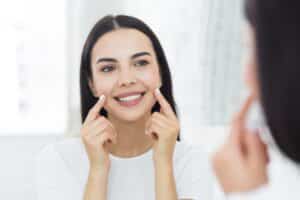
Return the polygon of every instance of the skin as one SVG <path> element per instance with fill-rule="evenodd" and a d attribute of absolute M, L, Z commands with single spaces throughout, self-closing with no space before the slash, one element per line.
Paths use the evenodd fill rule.
<path fill-rule="evenodd" d="M 252 130 L 251 131 L 246 128 L 246 120 L 247 114 L 254 100 L 256 100 L 259 96 L 257 73 L 256 71 L 257 67 L 255 55 L 254 40 L 255 37 L 252 29 L 249 24 L 247 27 L 247 40 L 249 51 L 246 62 L 245 79 L 247 85 L 250 91 L 250 94 L 239 111 L 235 115 L 230 126 L 230 135 L 222 146 L 215 153 L 212 160 L 215 173 L 225 193 L 243 192 L 255 189 L 267 183 L 268 181 L 267 171 L 268 157 L 266 145 L 262 141 L 259 136 L 258 131 Z"/>
<path fill-rule="evenodd" d="M 155 177 L 156 199 L 159 200 L 177 199 L 176 189 L 173 172 L 173 163 L 172 161 L 174 149 L 179 131 L 179 123 L 171 107 L 164 97 L 157 88 L 161 87 L 161 81 L 159 71 L 159 67 L 154 50 L 150 41 L 146 35 L 134 29 L 118 29 L 102 36 L 96 43 L 92 51 L 91 61 L 93 78 L 89 82 L 90 88 L 96 98 L 104 94 L 105 98 L 101 100 L 91 109 L 81 130 L 82 139 L 88 155 L 90 163 L 89 177 L 87 182 L 84 199 L 89 200 L 98 199 L 106 199 L 107 191 L 107 184 L 110 165 L 109 153 L 119 157 L 133 157 L 144 153 L 152 148 L 153 150 L 153 162 L 155 170 Z M 115 96 L 125 92 L 131 92 L 134 91 L 142 91 L 146 92 L 142 100 L 138 105 L 129 108 L 121 106 L 114 98 Z M 161 111 L 151 114 L 151 110 L 156 101 L 161 105 Z M 108 113 L 108 117 L 99 116 L 99 111 L 104 107 Z"/>
<path fill-rule="evenodd" d="M 255 45 L 255 37 L 254 32 L 251 26 L 252 25 L 247 24 L 245 25 L 244 34 L 244 40 L 246 52 L 244 55 L 244 67 L 245 65 L 244 71 L 243 78 L 244 76 L 244 81 L 246 85 L 252 94 L 257 100 L 259 97 L 259 84 L 257 76 L 257 67 Z"/>

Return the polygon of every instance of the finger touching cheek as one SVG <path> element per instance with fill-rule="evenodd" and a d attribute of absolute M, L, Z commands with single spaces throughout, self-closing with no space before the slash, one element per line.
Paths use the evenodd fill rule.
<path fill-rule="evenodd" d="M 107 107 L 109 103 L 110 102 L 111 102 L 112 93 L 113 87 L 113 83 L 104 81 L 103 81 L 102 82 L 97 84 L 96 87 L 97 94 L 98 96 L 102 95 L 106 95 L 105 96 L 107 100 L 102 108 L 107 109 Z"/>

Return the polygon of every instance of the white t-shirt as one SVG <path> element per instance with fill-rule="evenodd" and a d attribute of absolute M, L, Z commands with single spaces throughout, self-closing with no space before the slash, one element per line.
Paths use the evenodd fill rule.
<path fill-rule="evenodd" d="M 82 200 L 88 176 L 89 166 L 88 158 L 82 142 L 80 138 L 71 138 L 46 146 L 39 154 L 37 158 L 36 181 L 38 200 Z M 111 155 L 111 165 L 108 183 L 108 196 L 107 200 L 155 200 L 155 176 L 152 158 L 152 150 L 149 151 L 139 156 L 131 158 L 120 158 Z M 198 148 L 190 146 L 182 142 L 177 142 L 174 153 L 173 162 L 178 199 L 191 199 L 196 200 L 200 199 L 207 200 L 212 198 L 212 172 L 207 157 Z"/>

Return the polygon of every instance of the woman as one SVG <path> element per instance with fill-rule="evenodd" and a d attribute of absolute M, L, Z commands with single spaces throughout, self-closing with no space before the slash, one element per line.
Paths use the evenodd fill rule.
<path fill-rule="evenodd" d="M 300 61 L 299 57 L 300 47 L 300 39 L 299 41 L 300 29 L 299 16 L 300 5 L 299 1 L 293 0 L 289 1 L 279 0 L 266 0 L 262 1 L 248 0 L 246 2 L 247 19 L 250 23 L 250 29 L 256 51 L 251 64 L 247 65 L 248 70 L 248 81 L 252 95 L 249 97 L 241 110 L 234 119 L 231 128 L 231 133 L 227 141 L 214 156 L 213 162 L 215 171 L 221 186 L 230 199 L 300 199 L 300 194 L 299 188 L 300 182 L 300 94 L 299 96 L 300 85 L 298 80 L 300 72 Z M 257 98 L 260 100 L 263 108 L 268 129 L 280 152 L 279 156 L 275 160 L 270 157 L 270 166 L 275 176 L 268 177 L 268 155 L 264 144 L 255 130 L 246 129 L 247 113 L 252 103 Z M 273 163 L 279 160 L 276 166 L 272 168 Z M 258 132 L 265 136 L 266 132 Z M 270 148 L 270 152 L 275 150 Z M 256 79 L 256 71 L 258 75 Z"/>
<path fill-rule="evenodd" d="M 38 191 L 39 199 L 88 200 L 99 200 L 103 199 L 116 200 L 123 199 L 138 200 L 199 199 L 210 199 L 210 176 L 208 163 L 194 159 L 198 156 L 202 157 L 199 151 L 186 145 L 179 141 L 179 122 L 176 114 L 175 103 L 172 92 L 172 84 L 168 64 L 162 48 L 157 38 L 148 26 L 141 21 L 132 17 L 119 15 L 115 17 L 107 16 L 101 19 L 92 29 L 87 39 L 82 52 L 80 75 L 82 119 L 81 139 L 69 139 L 46 147 L 38 157 Z"/>

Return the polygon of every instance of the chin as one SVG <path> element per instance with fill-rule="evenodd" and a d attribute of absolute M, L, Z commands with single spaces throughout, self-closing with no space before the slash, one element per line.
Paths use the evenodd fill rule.
<path fill-rule="evenodd" d="M 120 111 L 113 114 L 114 118 L 119 120 L 120 121 L 131 123 L 133 123 L 143 119 L 147 116 L 146 115 L 145 113 L 149 113 L 152 111 L 134 112 L 127 112 L 129 111 L 121 112 Z"/>
<path fill-rule="evenodd" d="M 125 117 L 127 118 L 123 117 L 125 118 L 119 118 L 119 120 L 127 123 L 133 123 L 137 122 L 143 118 L 139 117 Z"/>

